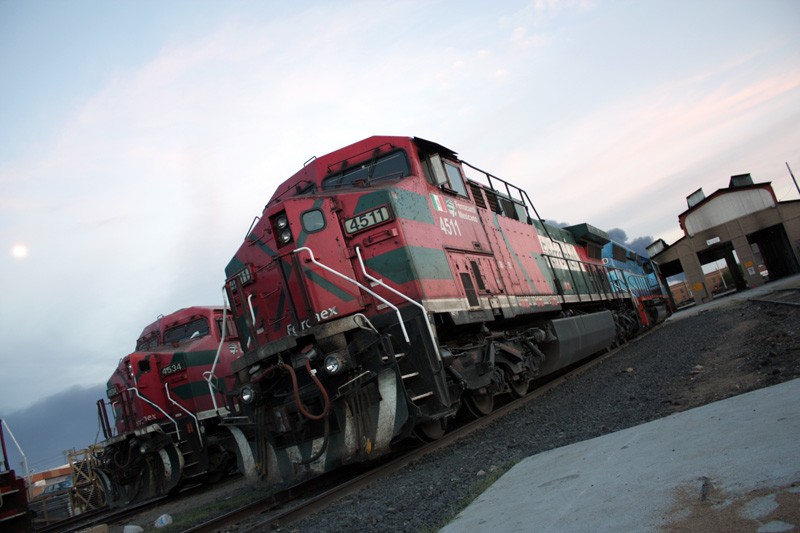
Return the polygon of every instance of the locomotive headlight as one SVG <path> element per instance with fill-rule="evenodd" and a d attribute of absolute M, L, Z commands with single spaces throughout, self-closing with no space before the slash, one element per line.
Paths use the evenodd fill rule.
<path fill-rule="evenodd" d="M 279 234 L 279 240 L 282 244 L 286 244 L 292 241 L 292 236 L 291 231 L 287 228 L 288 229 L 283 229 Z"/>
<path fill-rule="evenodd" d="M 284 215 L 279 215 L 275 221 L 275 225 L 278 231 L 279 230 L 280 231 L 288 227 L 288 220 L 286 216 Z"/>
<path fill-rule="evenodd" d="M 336 353 L 325 356 L 324 362 L 325 370 L 330 374 L 334 375 L 339 373 L 343 371 L 346 367 L 346 363 L 344 357 L 337 353 Z"/>
<path fill-rule="evenodd" d="M 254 400 L 256 395 L 255 390 L 252 386 L 246 385 L 242 387 L 240 392 L 240 396 L 243 403 L 248 404 L 252 403 Z"/>

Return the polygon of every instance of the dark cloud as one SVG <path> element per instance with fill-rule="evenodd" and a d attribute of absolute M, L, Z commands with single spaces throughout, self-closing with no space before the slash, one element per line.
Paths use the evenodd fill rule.
<path fill-rule="evenodd" d="M 656 240 L 651 236 L 645 236 L 643 237 L 638 237 L 625 244 L 628 245 L 627 246 L 641 255 L 649 258 L 649 255 L 646 248 Z"/>
<path fill-rule="evenodd" d="M 28 464 L 33 473 L 66 464 L 65 451 L 72 449 L 82 449 L 98 440 L 103 440 L 103 435 L 99 431 L 96 406 L 97 399 L 105 398 L 105 385 L 100 384 L 92 387 L 75 387 L 40 400 L 30 407 L 9 413 L 0 413 L 0 417 L 8 425 L 27 458 Z M 10 466 L 20 475 L 24 475 L 21 465 L 22 458 L 6 431 L 6 447 L 9 457 Z"/>
<path fill-rule="evenodd" d="M 654 242 L 654 238 L 650 236 L 637 237 L 629 241 L 627 234 L 622 228 L 614 228 L 606 232 L 612 240 L 627 247 L 645 257 L 649 257 L 646 248 L 649 245 Z M 558 222 L 551 220 L 546 220 L 547 223 L 562 228 L 572 225 L 570 223 Z"/>
<path fill-rule="evenodd" d="M 614 241 L 624 245 L 639 254 L 645 257 L 650 257 L 645 248 L 655 240 L 652 236 L 647 236 L 637 237 L 631 240 L 628 240 L 627 233 L 620 228 L 613 228 L 607 232 L 610 238 Z"/>
<path fill-rule="evenodd" d="M 614 228 L 607 232 L 610 238 L 614 241 L 623 244 L 625 244 L 627 240 L 627 235 L 625 231 L 619 228 Z"/>

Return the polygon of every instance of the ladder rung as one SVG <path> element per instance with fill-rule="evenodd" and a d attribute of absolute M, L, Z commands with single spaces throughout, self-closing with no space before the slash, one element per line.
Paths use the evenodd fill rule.
<path fill-rule="evenodd" d="M 398 353 L 394 355 L 395 359 L 395 360 L 399 360 L 405 356 L 407 354 L 403 353 Z M 386 362 L 387 361 L 389 360 L 389 356 L 382 356 L 382 361 Z"/>
<path fill-rule="evenodd" d="M 401 377 L 403 380 L 412 378 L 418 376 L 419 376 L 419 372 L 412 372 L 412 373 L 401 375 Z"/>
<path fill-rule="evenodd" d="M 416 402 L 422 399 L 429 397 L 433 395 L 433 392 L 428 391 L 430 392 L 427 392 L 417 396 L 411 397 L 411 402 Z"/>

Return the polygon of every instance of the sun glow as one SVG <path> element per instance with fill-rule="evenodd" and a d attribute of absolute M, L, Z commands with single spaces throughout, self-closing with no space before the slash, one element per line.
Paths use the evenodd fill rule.
<path fill-rule="evenodd" d="M 11 253 L 15 258 L 20 259 L 25 258 L 28 254 L 28 248 L 24 245 L 18 244 L 11 247 Z"/>

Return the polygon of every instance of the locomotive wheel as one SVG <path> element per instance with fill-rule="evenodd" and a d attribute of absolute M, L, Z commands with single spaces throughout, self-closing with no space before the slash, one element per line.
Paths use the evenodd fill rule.
<path fill-rule="evenodd" d="M 127 503 L 144 501 L 157 497 L 171 495 L 178 491 L 184 464 L 183 457 L 175 445 L 170 444 L 150 455 L 141 464 L 140 486 L 133 498 L 129 499 Z"/>
<path fill-rule="evenodd" d="M 102 470 L 97 470 L 97 476 L 100 481 L 101 490 L 106 503 L 109 509 L 114 509 L 128 505 L 138 495 L 142 485 L 142 476 L 136 476 L 131 483 L 121 484 L 118 477 L 111 477 Z"/>
<path fill-rule="evenodd" d="M 165 447 L 159 451 L 157 464 L 156 468 L 161 476 L 161 479 L 157 481 L 157 485 L 161 494 L 168 494 L 178 487 L 182 477 L 184 462 L 183 456 L 176 446 L 173 444 Z"/>
<path fill-rule="evenodd" d="M 149 478 L 149 471 L 148 471 L 134 477 L 130 483 L 119 484 L 110 491 L 113 496 L 113 499 L 110 498 L 109 505 L 112 508 L 120 506 L 125 507 L 137 499 L 142 488 L 144 479 Z"/>
<path fill-rule="evenodd" d="M 417 425 L 414 429 L 415 436 L 424 442 L 431 442 L 440 439 L 446 432 L 446 419 L 439 419 L 430 421 Z"/>
<path fill-rule="evenodd" d="M 469 414 L 476 418 L 488 415 L 492 412 L 494 405 L 494 398 L 492 394 L 484 392 L 480 393 L 476 391 L 472 391 L 464 397 L 464 405 Z"/>
<path fill-rule="evenodd" d="M 521 379 L 516 381 L 512 380 L 508 382 L 509 387 L 509 391 L 512 397 L 516 399 L 522 397 L 527 394 L 529 387 L 529 381 L 525 379 Z"/>

